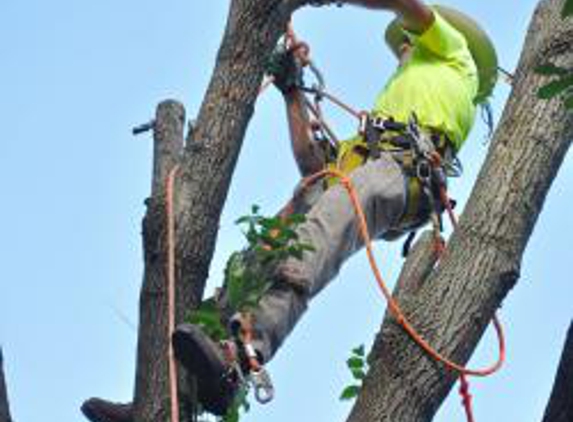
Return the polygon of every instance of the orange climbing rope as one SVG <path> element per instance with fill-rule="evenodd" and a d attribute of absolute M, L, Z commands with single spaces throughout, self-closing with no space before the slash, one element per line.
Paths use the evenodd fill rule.
<path fill-rule="evenodd" d="M 175 233 L 174 210 L 174 182 L 179 166 L 175 165 L 168 174 L 165 191 L 166 198 L 167 238 L 167 257 L 166 264 L 168 299 L 168 356 L 169 376 L 171 415 L 171 422 L 179 422 L 179 410 L 177 380 L 177 372 L 171 339 L 173 333 L 175 328 Z"/>
<path fill-rule="evenodd" d="M 408 320 L 389 290 L 383 278 L 376 262 L 372 248 L 372 240 L 368 230 L 367 221 L 357 195 L 356 190 L 350 178 L 338 169 L 327 169 L 310 176 L 303 181 L 303 186 L 307 187 L 327 176 L 333 176 L 338 178 L 341 184 L 347 191 L 358 220 L 360 234 L 363 239 L 368 259 L 378 285 L 387 302 L 390 312 L 415 343 L 425 351 L 432 359 L 443 364 L 448 368 L 460 374 L 461 385 L 460 390 L 468 422 L 474 421 L 467 377 L 472 376 L 484 377 L 492 374 L 500 369 L 505 359 L 505 341 L 502 327 L 497 317 L 493 318 L 494 327 L 498 337 L 499 357 L 495 363 L 488 367 L 481 369 L 470 369 L 454 362 L 433 348 L 417 331 Z M 457 228 L 457 223 L 448 200 L 444 202 L 453 223 Z M 442 198 L 447 199 L 447 192 L 441 191 Z"/>

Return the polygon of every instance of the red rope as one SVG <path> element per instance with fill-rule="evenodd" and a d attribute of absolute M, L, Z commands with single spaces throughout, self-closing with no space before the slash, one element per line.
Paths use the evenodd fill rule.
<path fill-rule="evenodd" d="M 179 422 L 179 410 L 177 380 L 177 372 L 171 339 L 175 326 L 175 229 L 173 201 L 174 182 L 179 166 L 175 165 L 168 175 L 166 185 L 166 206 L 167 228 L 167 266 L 166 270 L 167 274 L 168 302 L 168 322 L 167 326 L 168 330 L 168 355 L 169 377 L 170 394 L 171 416 L 171 422 Z"/>
<path fill-rule="evenodd" d="M 474 414 L 473 412 L 472 397 L 470 393 L 470 389 L 469 380 L 465 373 L 460 373 L 460 382 L 459 393 L 462 399 L 462 404 L 465 411 L 467 422 L 475 422 Z M 458 222 L 452 207 L 450 199 L 444 186 L 440 186 L 439 192 L 440 200 L 445 208 L 454 229 L 458 229 Z M 445 246 L 442 242 L 442 248 L 438 254 L 439 258 L 445 251 Z M 441 159 L 437 159 L 434 163 L 434 165 L 439 165 Z"/>
<path fill-rule="evenodd" d="M 467 422 L 475 422 L 472 405 L 472 397 L 469 390 L 469 382 L 465 374 L 460 374 L 460 385 L 459 392 L 462 398 L 462 403 L 466 414 Z"/>
<path fill-rule="evenodd" d="M 480 369 L 470 369 L 454 362 L 433 348 L 417 331 L 408 320 L 398 304 L 393 297 L 382 277 L 374 256 L 372 246 L 372 241 L 369 233 L 365 215 L 352 182 L 350 178 L 340 171 L 335 169 L 327 169 L 305 178 L 302 185 L 306 188 L 325 176 L 333 176 L 339 178 L 341 184 L 348 193 L 359 224 L 360 234 L 364 242 L 368 259 L 378 285 L 388 304 L 388 309 L 415 343 L 420 347 L 434 360 L 459 373 L 461 385 L 460 392 L 468 422 L 474 422 L 474 418 L 469 390 L 468 376 L 486 377 L 494 373 L 501 368 L 505 360 L 505 341 L 502 327 L 496 315 L 492 319 L 498 339 L 499 355 L 498 361 L 488 367 Z M 451 209 L 451 205 L 444 190 L 443 194 L 446 201 L 445 206 L 450 209 L 453 225 L 457 228 L 457 221 Z"/>

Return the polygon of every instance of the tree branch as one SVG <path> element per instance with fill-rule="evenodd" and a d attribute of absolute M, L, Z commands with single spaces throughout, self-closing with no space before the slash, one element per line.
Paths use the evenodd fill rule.
<path fill-rule="evenodd" d="M 567 67 L 573 66 L 573 49 L 558 48 L 566 41 L 571 47 L 572 20 L 563 21 L 560 16 L 563 0 L 544 0 L 538 7 L 529 30 L 512 93 L 473 192 L 443 260 L 416 293 L 404 295 L 401 302 L 404 312 L 426 340 L 442 353 L 463 365 L 467 362 L 497 308 L 518 279 L 523 252 L 552 182 L 573 138 L 573 116 L 566 111 L 560 100 L 545 101 L 537 98 L 536 91 L 548 80 L 534 71 L 537 65 L 548 60 Z M 397 325 L 386 320 L 371 355 L 372 366 L 362 391 L 349 417 L 348 422 L 394 421 L 409 422 L 430 421 L 451 389 L 457 377 L 423 353 Z"/>
<path fill-rule="evenodd" d="M 573 422 L 573 321 L 569 328 L 566 341 L 554 384 L 552 393 L 544 415 L 543 422 Z"/>
<path fill-rule="evenodd" d="M 145 263 L 145 274 L 140 296 L 140 310 L 134 406 L 135 421 L 152 421 L 167 420 L 165 408 L 167 394 L 167 348 L 170 340 L 167 335 L 167 302 L 165 242 L 166 233 L 165 216 L 165 181 L 169 172 L 180 159 L 183 148 L 183 136 L 185 117 L 185 112 L 182 105 L 173 101 L 165 101 L 157 107 L 154 129 L 154 155 L 152 189 L 152 195 L 146 202 L 148 208 L 143 223 L 143 236 Z"/>

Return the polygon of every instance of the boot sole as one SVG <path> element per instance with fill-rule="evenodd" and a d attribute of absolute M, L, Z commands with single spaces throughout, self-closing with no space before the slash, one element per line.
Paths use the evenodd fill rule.
<path fill-rule="evenodd" d="M 199 327 L 189 324 L 181 324 L 175 331 L 172 337 L 173 350 L 176 357 L 186 369 L 188 374 L 197 377 L 198 397 L 205 410 L 218 416 L 224 415 L 232 403 L 237 388 L 227 379 L 228 371 L 228 366 L 218 345 L 205 334 Z"/>
<path fill-rule="evenodd" d="M 93 398 L 84 402 L 81 407 L 82 412 L 86 418 L 93 422 L 133 422 L 133 416 L 127 412 L 122 412 L 126 414 L 120 415 L 116 413 L 114 416 L 113 411 L 103 409 L 102 407 L 117 406 L 127 406 L 125 405 L 120 405 Z"/>

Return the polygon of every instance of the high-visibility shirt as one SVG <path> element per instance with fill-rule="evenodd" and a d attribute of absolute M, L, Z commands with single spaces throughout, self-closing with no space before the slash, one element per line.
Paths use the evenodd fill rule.
<path fill-rule="evenodd" d="M 413 43 L 410 60 L 398 68 L 376 99 L 372 114 L 393 117 L 396 121 L 407 122 L 413 111 L 417 116 L 421 126 L 436 129 L 448 135 L 455 149 L 459 150 L 471 130 L 475 116 L 475 108 L 474 99 L 477 94 L 479 85 L 477 68 L 471 54 L 464 36 L 434 10 L 435 20 L 426 31 L 419 35 L 408 33 Z"/>
<path fill-rule="evenodd" d="M 408 33 L 413 46 L 409 60 L 398 68 L 376 99 L 372 114 L 386 118 L 390 117 L 399 122 L 407 123 L 414 112 L 417 116 L 419 124 L 423 127 L 445 133 L 458 152 L 473 126 L 476 110 L 474 99 L 477 94 L 479 84 L 477 68 L 471 54 L 464 36 L 434 10 L 434 22 L 425 32 L 419 35 Z M 337 162 L 329 164 L 349 173 L 363 162 L 363 157 L 353 152 L 356 145 L 366 146 L 363 138 L 358 135 L 339 144 Z"/>

